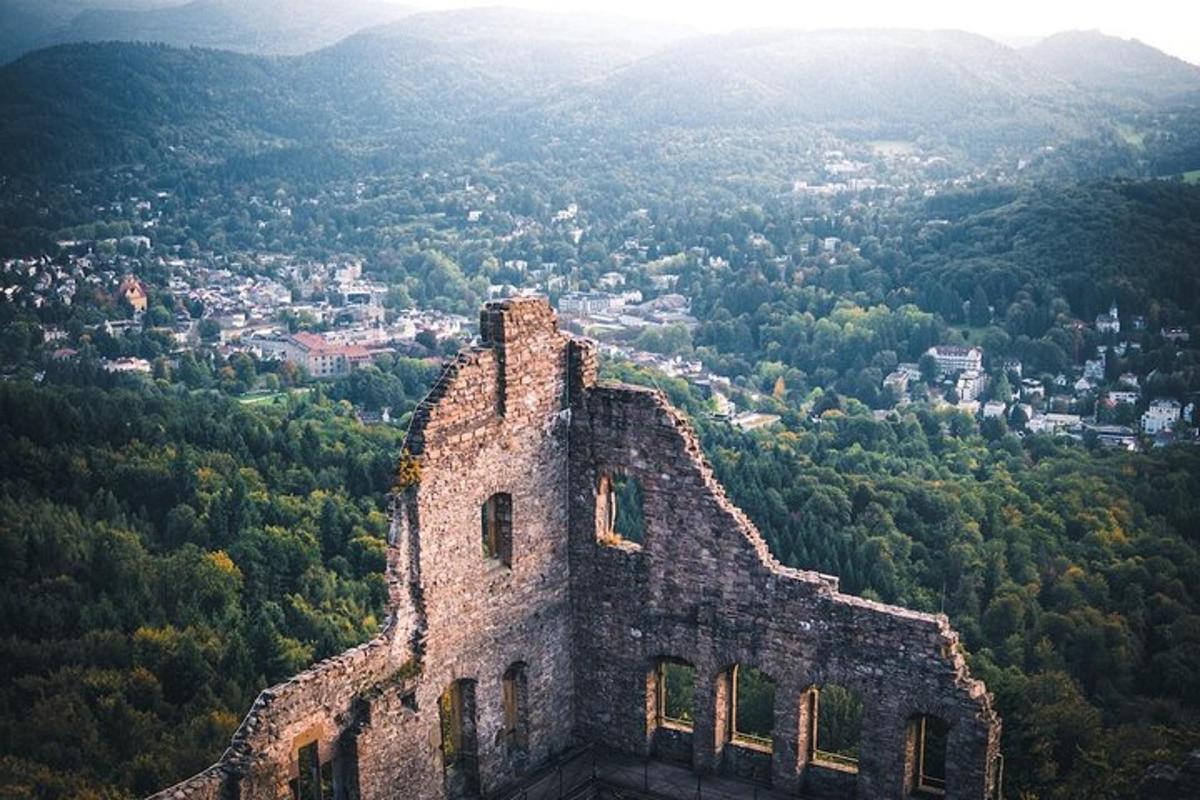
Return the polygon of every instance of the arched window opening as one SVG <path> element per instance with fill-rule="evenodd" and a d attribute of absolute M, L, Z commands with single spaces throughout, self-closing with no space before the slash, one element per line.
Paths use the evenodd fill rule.
<path fill-rule="evenodd" d="M 837 684 L 826 684 L 819 689 L 813 688 L 806 693 L 807 713 L 810 728 L 808 737 L 811 761 L 815 764 L 847 771 L 858 772 L 864 703 L 858 693 Z"/>
<path fill-rule="evenodd" d="M 949 730 L 948 724 L 940 718 L 930 715 L 917 715 L 909 720 L 907 743 L 908 779 L 909 793 L 915 797 L 941 797 L 946 793 L 946 754 Z"/>
<path fill-rule="evenodd" d="M 512 497 L 506 493 L 498 493 L 491 496 L 481 507 L 482 550 L 485 559 L 498 561 L 505 566 L 511 568 L 512 564 Z"/>
<path fill-rule="evenodd" d="M 729 721 L 730 738 L 734 743 L 765 751 L 771 751 L 774 719 L 775 684 L 766 674 L 755 668 L 736 664 L 733 668 Z"/>
<path fill-rule="evenodd" d="M 510 748 L 524 750 L 528 748 L 529 725 L 528 718 L 528 686 L 526 665 L 522 662 L 516 662 L 507 669 L 502 678 L 504 735 Z"/>
<path fill-rule="evenodd" d="M 614 545 L 629 543 L 640 546 L 645 542 L 644 494 L 640 482 L 626 474 L 601 474 L 597 490 L 597 539 L 604 544 Z"/>
<path fill-rule="evenodd" d="M 688 663 L 674 659 L 659 659 L 656 670 L 656 719 L 659 726 L 688 731 L 693 730 L 694 720 L 694 687 L 695 669 Z"/>

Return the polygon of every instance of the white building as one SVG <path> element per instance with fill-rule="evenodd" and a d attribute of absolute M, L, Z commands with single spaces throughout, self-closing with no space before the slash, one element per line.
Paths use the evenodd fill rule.
<path fill-rule="evenodd" d="M 943 374 L 967 371 L 982 372 L 983 349 L 976 347 L 966 347 L 950 345 L 937 345 L 932 347 L 926 352 L 937 361 L 939 369 Z"/>
<path fill-rule="evenodd" d="M 903 397 L 907 392 L 910 376 L 908 372 L 899 369 L 886 376 L 883 380 L 883 387 L 891 389 L 894 394 L 897 398 Z"/>
<path fill-rule="evenodd" d="M 1121 404 L 1127 404 L 1134 405 L 1140 400 L 1140 391 L 1132 390 L 1112 390 L 1107 393 L 1108 400 L 1112 405 Z"/>
<path fill-rule="evenodd" d="M 361 345 L 336 343 L 314 333 L 299 333 L 292 335 L 277 337 L 265 337 L 253 339 L 249 343 L 259 351 L 264 358 L 275 357 L 282 361 L 294 363 L 303 368 L 316 378 L 333 377 L 348 374 L 351 370 L 371 363 L 370 353 Z"/>
<path fill-rule="evenodd" d="M 1034 433 L 1048 433 L 1055 434 L 1079 428 L 1082 423 L 1081 416 L 1073 414 L 1050 413 L 1046 414 L 1036 414 L 1027 421 L 1027 430 Z"/>
<path fill-rule="evenodd" d="M 960 402 L 969 402 L 977 400 L 983 393 L 987 386 L 987 376 L 977 370 L 965 370 L 960 375 L 956 385 L 956 389 Z"/>
<path fill-rule="evenodd" d="M 1045 395 L 1045 388 L 1040 380 L 1032 379 L 1023 379 L 1021 383 L 1021 395 L 1024 400 L 1037 400 L 1044 399 Z"/>
<path fill-rule="evenodd" d="M 610 294 L 597 292 L 584 293 L 578 292 L 564 294 L 559 300 L 558 309 L 564 315 L 584 316 L 607 313 L 618 306 L 619 300 Z"/>
<path fill-rule="evenodd" d="M 1114 299 L 1109 311 L 1101 314 L 1096 317 L 1096 329 L 1100 332 L 1120 333 L 1120 326 L 1117 303 Z"/>
<path fill-rule="evenodd" d="M 1141 416 L 1141 426 L 1144 433 L 1148 435 L 1154 435 L 1163 431 L 1174 430 L 1181 417 L 1181 404 L 1173 399 L 1156 399 L 1150 403 L 1149 409 Z"/>
<path fill-rule="evenodd" d="M 984 404 L 982 414 L 984 418 L 1004 417 L 1007 407 L 1003 401 L 993 400 Z"/>

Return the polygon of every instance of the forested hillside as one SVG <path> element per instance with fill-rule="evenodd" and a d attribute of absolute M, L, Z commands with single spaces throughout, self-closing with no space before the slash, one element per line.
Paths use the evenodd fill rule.
<path fill-rule="evenodd" d="M 390 485 L 400 435 L 392 427 L 362 428 L 343 406 L 317 399 L 295 399 L 283 405 L 246 406 L 212 392 L 163 391 L 146 385 L 34 387 L 0 383 L 0 710 L 0 797 L 116 797 L 145 795 L 205 767 L 221 752 L 259 690 L 371 636 L 381 623 L 386 590 L 382 574 L 387 523 L 384 495 Z"/>
<path fill-rule="evenodd" d="M 1108 99 L 1117 101 L 1135 99 L 1142 102 L 1194 100 L 1198 91 L 1196 84 L 1200 74 L 1200 67 L 1166 55 L 1141 42 L 1106 36 L 1094 31 L 1070 31 L 1050 36 L 1020 51 L 1024 57 L 1051 75 L 1103 93 Z"/>
<path fill-rule="evenodd" d="M 531 137 L 622 141 L 634 132 L 659 136 L 672 127 L 725 131 L 766 126 L 817 126 L 856 141 L 924 138 L 982 164 L 1003 155 L 1013 160 L 1046 147 L 1086 146 L 1124 153 L 1130 175 L 1147 169 L 1157 158 L 1196 146 L 1195 107 L 1171 105 L 1169 117 L 1153 116 L 1199 81 L 1183 66 L 1173 72 L 1171 95 L 1146 99 L 1137 87 L 1082 86 L 1069 80 L 1075 67 L 1041 63 L 985 38 L 957 32 L 876 31 L 764 32 L 681 38 L 676 28 L 598 24 L 566 16 L 491 9 L 410 16 L 389 25 L 368 29 L 322 50 L 289 58 L 269 59 L 129 44 L 79 45 L 36 52 L 0 69 L 0 171 L 60 176 L 65 170 L 146 163 L 167 165 L 226 160 L 335 141 L 343 149 L 386 158 L 397 147 L 410 156 L 427 141 L 461 137 L 464 152 L 483 152 Z M 1100 175 L 1120 161 L 1105 153 Z M 1088 162 L 1080 153 L 1072 169 L 1086 171 Z"/>

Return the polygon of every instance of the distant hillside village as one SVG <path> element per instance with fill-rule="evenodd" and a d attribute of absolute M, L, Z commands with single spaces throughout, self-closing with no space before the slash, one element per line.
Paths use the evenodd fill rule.
<path fill-rule="evenodd" d="M 939 407 L 952 407 L 982 419 L 1002 419 L 1017 432 L 1061 434 L 1080 439 L 1094 437 L 1101 445 L 1136 450 L 1148 442 L 1159 446 L 1187 438 L 1195 442 L 1196 398 L 1191 396 L 1185 403 L 1174 397 L 1143 398 L 1142 384 L 1145 377 L 1132 372 L 1114 373 L 1109 364 L 1109 353 L 1117 359 L 1142 349 L 1142 339 L 1149 335 L 1145 316 L 1130 315 L 1123 334 L 1119 308 L 1115 300 L 1109 310 L 1097 316 L 1093 328 L 1110 343 L 1102 344 L 1071 373 L 1058 373 L 1049 380 L 1025 375 L 1020 359 L 994 359 L 988 369 L 985 351 L 979 346 L 937 345 L 930 348 L 919 363 L 904 363 L 883 379 L 883 387 L 892 394 L 898 407 L 923 399 Z M 1191 334 L 1183 328 L 1162 328 L 1157 335 L 1177 346 L 1190 346 Z"/>
<path fill-rule="evenodd" d="M 48 258 L 5 260 L 6 300 L 32 307 L 69 306 L 81 296 L 112 312 L 97 321 L 95 328 L 113 339 L 150 330 L 170 339 L 172 357 L 206 347 L 225 358 L 242 351 L 261 361 L 288 364 L 315 381 L 345 376 L 388 352 L 438 360 L 476 332 L 474 319 L 438 309 L 388 308 L 388 285 L 364 278 L 360 262 L 313 263 L 280 255 L 260 256 L 254 270 L 179 258 L 162 260 L 171 277 L 158 288 L 129 271 L 150 245 L 147 236 L 127 236 L 102 249 L 76 242 L 59 243 L 69 255 L 66 265 Z M 1141 350 L 1146 337 L 1156 336 L 1178 348 L 1191 348 L 1191 332 L 1178 326 L 1149 332 L 1144 315 L 1123 315 L 1115 300 L 1108 311 L 1076 326 L 1091 329 L 1104 340 L 1069 372 L 1041 376 L 1027 375 L 1020 360 L 989 355 L 981 345 L 942 344 L 931 346 L 918 363 L 901 363 L 881 381 L 885 407 L 875 411 L 877 418 L 914 402 L 955 409 L 984 421 L 1001 420 L 1016 433 L 1064 435 L 1130 450 L 1179 441 L 1196 441 L 1196 397 L 1146 397 L 1141 387 L 1149 376 L 1111 370 L 1109 353 L 1119 359 Z M 529 286 L 491 285 L 489 296 L 502 297 L 541 292 L 554 294 L 564 325 L 600 340 L 604 355 L 686 380 L 710 400 L 712 415 L 747 430 L 770 426 L 781 418 L 764 407 L 767 397 L 705 367 L 699 358 L 638 348 L 649 337 L 689 336 L 698 325 L 689 298 L 674 291 L 679 275 L 662 271 L 651 278 L 656 296 L 648 299 L 616 270 L 603 274 L 592 291 L 560 291 L 566 284 L 547 270 L 531 271 L 518 262 L 510 268 L 529 277 Z M 80 332 L 48 324 L 39 332 L 56 363 L 80 358 Z M 150 358 L 134 356 L 101 357 L 102 367 L 112 373 L 154 373 Z M 711 261 L 704 248 L 692 248 L 689 257 Z M 152 308 L 149 300 L 155 292 L 170 300 Z M 576 210 L 570 206 L 557 216 L 573 220 Z M 164 317 L 165 305 L 177 310 Z M 821 242 L 821 249 L 841 244 Z"/>
<path fill-rule="evenodd" d="M 204 252 L 188 246 L 156 247 L 151 235 L 170 214 L 171 194 L 127 198 L 99 210 L 130 215 L 145 234 L 58 240 L 56 255 L 5 260 L 0 267 L 0 290 L 7 302 L 42 321 L 39 330 L 26 332 L 25 351 L 55 364 L 89 361 L 112 373 L 168 374 L 187 352 L 210 359 L 216 368 L 242 353 L 279 378 L 266 380 L 250 368 L 225 383 L 241 392 L 274 391 L 279 384 L 340 379 L 388 354 L 439 362 L 475 334 L 475 319 L 459 312 L 467 302 L 536 293 L 550 295 L 566 328 L 598 340 L 606 357 L 686 380 L 706 398 L 711 415 L 743 429 L 768 427 L 781 419 L 783 376 L 775 387 L 718 357 L 721 346 L 693 347 L 705 324 L 693 310 L 697 274 L 727 274 L 731 262 L 706 246 L 664 247 L 646 208 L 627 213 L 621 224 L 629 233 L 602 252 L 593 242 L 594 260 L 608 269 L 582 270 L 578 262 L 549 260 L 555 240 L 578 245 L 595 228 L 587 209 L 568 201 L 539 216 L 499 212 L 497 192 L 468 180 L 456 186 L 442 175 L 444 201 L 462 213 L 458 225 L 471 232 L 481 225 L 504 256 L 488 256 L 473 276 L 442 255 L 417 250 L 403 286 L 385 278 L 392 273 L 351 256 L 312 259 L 272 252 Z M 1079 341 L 1070 369 L 1037 374 L 1009 352 L 991 351 L 967 329 L 952 323 L 915 363 L 894 359 L 872 380 L 870 407 L 879 419 L 911 403 L 960 412 L 1017 433 L 1065 435 L 1127 450 L 1196 439 L 1196 399 L 1157 377 L 1141 354 L 1167 345 L 1183 352 L 1193 347 L 1190 329 L 1161 325 L 1151 331 L 1146 310 L 1121 310 L 1116 301 L 1092 320 L 1059 320 Z M 860 247 L 838 236 L 818 217 L 802 217 L 806 230 L 786 254 L 757 232 L 746 235 L 745 250 L 777 275 L 791 273 L 796 284 L 844 280 L 848 264 L 863 263 Z M 883 156 L 871 165 L 836 150 L 823 153 L 820 174 L 842 181 L 929 167 L 910 153 Z M 924 197 L 966 179 L 956 177 L 874 186 L 871 190 L 918 191 Z M 805 394 L 833 387 L 815 374 L 793 399 L 817 421 L 824 409 Z M 949 319 L 968 308 L 976 331 L 1001 314 L 990 308 L 978 315 L 972 302 L 948 301 Z M 297 199 L 281 195 L 252 204 L 257 212 L 287 216 Z M 828 189 L 799 181 L 792 192 L 801 199 Z M 917 228 L 920 235 L 937 235 L 945 220 L 930 219 Z"/>

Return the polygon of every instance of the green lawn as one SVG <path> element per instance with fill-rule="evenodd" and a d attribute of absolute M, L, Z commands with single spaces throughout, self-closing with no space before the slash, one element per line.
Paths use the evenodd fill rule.
<path fill-rule="evenodd" d="M 1191 184 L 1200 184 L 1200 169 L 1182 173 L 1183 182 Z"/>
<path fill-rule="evenodd" d="M 239 402 L 245 404 L 260 404 L 277 402 L 281 402 L 287 399 L 290 394 L 301 395 L 309 393 L 312 390 L 308 388 L 300 388 L 271 392 L 250 392 L 239 398 Z"/>

